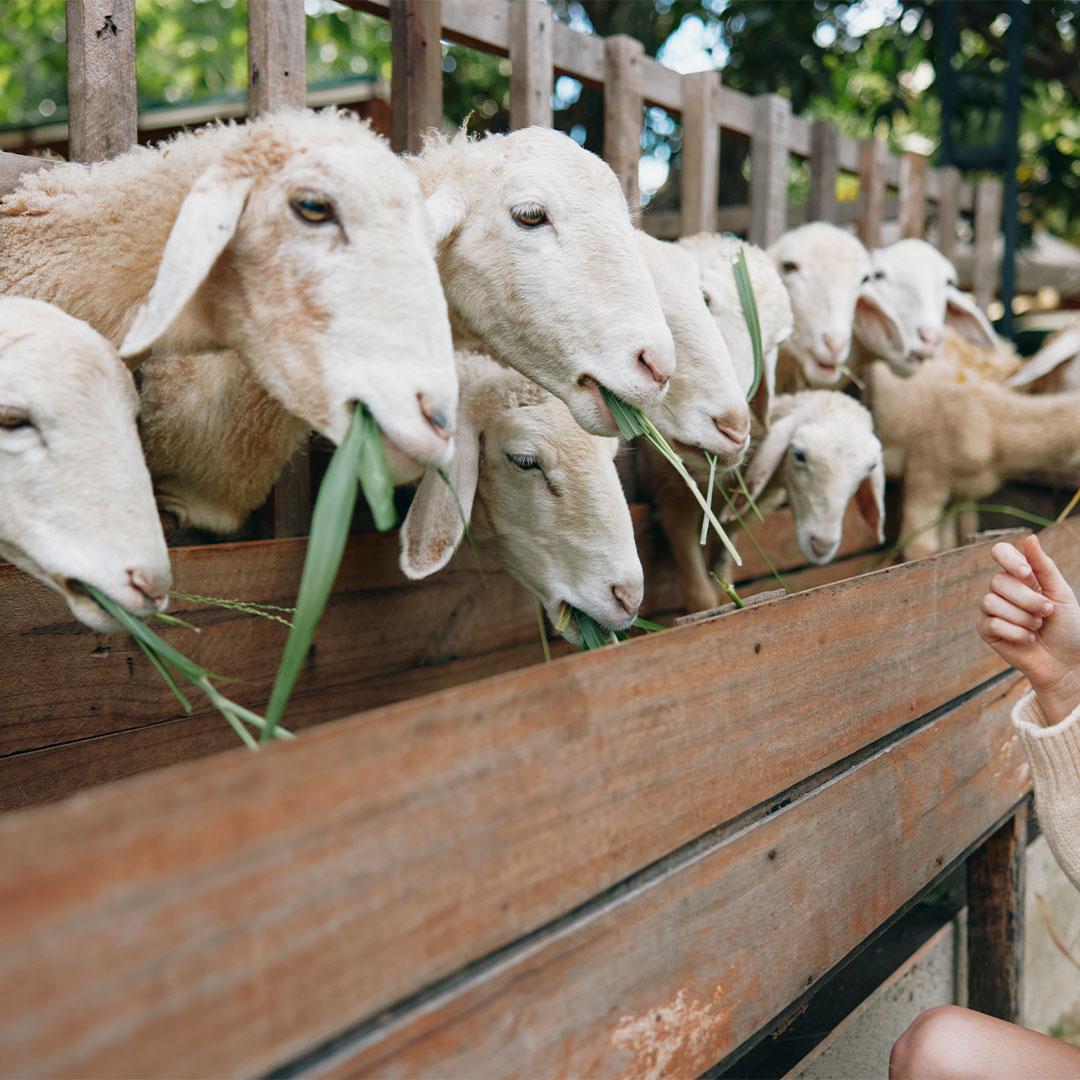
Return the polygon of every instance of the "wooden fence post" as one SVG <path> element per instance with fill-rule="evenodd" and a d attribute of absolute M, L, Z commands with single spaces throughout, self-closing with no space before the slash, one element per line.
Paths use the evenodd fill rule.
<path fill-rule="evenodd" d="M 1010 1022 L 1019 1023 L 1021 1018 L 1024 939 L 1023 915 L 1025 850 L 1027 837 L 1027 808 L 1025 803 L 969 858 L 967 865 L 968 934 L 968 1007 Z"/>
<path fill-rule="evenodd" d="M 859 238 L 869 250 L 880 246 L 885 209 L 886 177 L 885 171 L 887 150 L 884 140 L 877 138 L 863 140 L 860 145 L 859 158 L 860 201 L 857 231 Z"/>
<path fill-rule="evenodd" d="M 684 102 L 681 177 L 681 230 L 684 235 L 715 231 L 718 196 L 720 152 L 720 75 L 715 70 L 688 74 L 683 77 Z"/>
<path fill-rule="evenodd" d="M 135 0 L 68 0 L 66 17 L 69 123 L 69 158 L 74 161 L 89 162 L 105 160 L 125 151 L 137 141 L 138 106 L 136 76 Z"/>
<path fill-rule="evenodd" d="M 901 236 L 907 238 L 921 238 L 925 237 L 926 215 L 926 183 L 928 163 L 927 157 L 919 153 L 906 152 L 901 156 L 899 182 L 899 217 Z"/>
<path fill-rule="evenodd" d="M 835 222 L 837 206 L 836 189 L 839 167 L 839 129 L 835 121 L 819 120 L 813 123 L 810 165 L 811 169 L 811 183 L 809 199 L 809 220 Z"/>
<path fill-rule="evenodd" d="M 644 55 L 642 42 L 626 35 L 616 35 L 605 40 L 604 103 L 604 158 L 616 173 L 632 212 L 638 209 L 640 194 L 638 177 L 643 119 L 643 100 L 640 83 L 641 61 Z"/>
<path fill-rule="evenodd" d="M 284 0 L 271 4 L 254 1 L 248 4 L 248 110 L 251 117 L 283 107 L 303 107 L 306 97 L 306 26 L 303 0 Z M 278 537 L 303 536 L 310 530 L 312 495 L 309 443 L 305 441 L 278 478 L 271 493 L 269 507 L 269 521 L 262 513 L 257 520 L 259 531 Z"/>
<path fill-rule="evenodd" d="M 938 248 L 942 255 L 954 264 L 960 218 L 959 204 L 961 177 L 959 169 L 954 166 L 947 166 L 939 169 L 939 196 L 937 206 Z"/>
<path fill-rule="evenodd" d="M 791 113 L 790 101 L 778 95 L 760 95 L 754 97 L 753 133 L 751 143 L 751 167 L 750 190 L 751 208 L 750 241 L 765 248 L 779 238 L 786 229 L 789 146 L 789 132 Z"/>
<path fill-rule="evenodd" d="M 552 16 L 551 8 L 540 0 L 509 0 L 509 51 L 511 64 L 510 95 L 510 130 L 536 125 L 552 127 L 552 100 L 554 74 Z"/>
<path fill-rule="evenodd" d="M 1000 269 L 995 252 L 1001 232 L 1002 182 L 997 179 L 988 179 L 976 183 L 974 205 L 974 225 L 975 229 L 972 270 L 972 288 L 979 306 L 985 310 L 997 291 Z"/>
<path fill-rule="evenodd" d="M 392 145 L 396 152 L 414 152 L 420 149 L 422 132 L 440 124 L 442 111 L 441 0 L 390 0 L 392 71 L 391 75 Z"/>

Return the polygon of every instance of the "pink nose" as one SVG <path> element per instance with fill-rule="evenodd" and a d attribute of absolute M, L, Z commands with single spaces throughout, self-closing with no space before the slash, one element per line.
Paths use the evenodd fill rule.
<path fill-rule="evenodd" d="M 827 351 L 833 358 L 838 360 L 841 356 L 844 348 L 844 342 L 838 342 L 833 336 L 828 333 L 823 333 L 821 339 Z"/>
<path fill-rule="evenodd" d="M 446 413 L 434 403 L 426 394 L 420 393 L 417 397 L 420 408 L 429 425 L 437 436 L 445 440 L 449 439 L 453 433 L 453 426 L 449 420 Z"/>
<path fill-rule="evenodd" d="M 610 591 L 616 602 L 628 617 L 635 617 L 640 606 L 640 598 L 633 587 L 622 584 L 613 584 Z"/>
<path fill-rule="evenodd" d="M 942 335 L 940 331 L 923 327 L 918 327 L 916 332 L 921 343 L 929 350 L 934 350 L 940 343 L 942 339 Z"/>
<path fill-rule="evenodd" d="M 638 364 L 657 385 L 662 388 L 668 384 L 670 375 L 662 371 L 660 366 L 651 350 L 646 348 L 639 351 L 636 358 Z"/>
<path fill-rule="evenodd" d="M 713 422 L 719 433 L 733 443 L 737 449 L 746 445 L 750 438 L 748 417 L 741 418 L 734 418 L 726 414 L 713 418 Z"/>
<path fill-rule="evenodd" d="M 167 599 L 167 586 L 161 582 L 155 580 L 152 574 L 148 574 L 137 568 L 132 568 L 127 571 L 129 585 L 149 601 L 155 608 L 160 610 L 164 605 Z"/>

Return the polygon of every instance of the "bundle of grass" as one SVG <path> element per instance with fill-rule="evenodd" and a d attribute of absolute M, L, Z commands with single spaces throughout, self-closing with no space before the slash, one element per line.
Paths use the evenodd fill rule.
<path fill-rule="evenodd" d="M 266 712 L 266 724 L 261 736 L 263 743 L 274 736 L 310 648 L 327 603 L 345 548 L 356 499 L 358 480 L 370 508 L 377 528 L 383 532 L 396 525 L 392 482 L 378 425 L 366 407 L 358 405 L 354 411 L 346 436 L 335 450 L 316 498 L 294 616 Z"/>
<path fill-rule="evenodd" d="M 617 644 L 627 639 L 629 635 L 628 630 L 612 630 L 602 626 L 585 612 L 564 603 L 560 609 L 555 629 L 562 634 L 573 622 L 578 632 L 579 642 L 579 651 L 590 651 L 611 644 Z M 666 628 L 639 617 L 634 619 L 631 627 L 650 632 L 660 631 Z"/>
<path fill-rule="evenodd" d="M 230 724 L 240 739 L 253 751 L 259 746 L 243 723 L 248 724 L 269 737 L 268 733 L 279 739 L 293 739 L 293 734 L 283 728 L 272 729 L 264 718 L 222 694 L 212 680 L 223 681 L 223 677 L 211 672 L 162 639 L 141 620 L 132 615 L 102 591 L 87 583 L 79 583 L 81 588 L 110 616 L 129 633 L 176 697 L 187 714 L 192 712 L 191 702 L 177 682 L 178 676 L 201 690 Z M 174 617 L 159 614 L 158 618 L 172 624 L 193 627 Z"/>

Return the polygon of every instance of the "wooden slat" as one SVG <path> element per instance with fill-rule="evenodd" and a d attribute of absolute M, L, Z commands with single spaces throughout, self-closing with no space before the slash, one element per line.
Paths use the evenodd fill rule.
<path fill-rule="evenodd" d="M 803 159 L 810 159 L 813 147 L 813 123 L 803 118 L 792 115 L 789 126 L 789 152 L 796 157 Z"/>
<path fill-rule="evenodd" d="M 23 176 L 55 165 L 55 161 L 48 159 L 31 157 L 27 155 L 0 152 L 0 197 L 4 196 L 17 188 Z"/>
<path fill-rule="evenodd" d="M 928 160 L 925 155 L 909 152 L 905 152 L 902 157 L 900 163 L 899 196 L 900 206 L 900 224 L 902 237 L 923 238 L 925 234 L 926 216 L 926 183 Z"/>
<path fill-rule="evenodd" d="M 615 172 L 630 207 L 636 211 L 640 198 L 638 173 L 643 119 L 643 103 L 640 80 L 644 49 L 642 43 L 626 35 L 618 35 L 605 39 L 604 111 L 604 158 Z"/>
<path fill-rule="evenodd" d="M 857 231 L 860 239 L 871 250 L 880 245 L 886 193 L 885 162 L 887 152 L 884 140 L 877 138 L 865 140 L 860 144 L 859 171 L 860 191 L 860 207 Z"/>
<path fill-rule="evenodd" d="M 392 145 L 397 152 L 416 152 L 420 149 L 422 133 L 440 123 L 442 116 L 441 13 L 440 0 L 390 0 L 389 13 L 392 30 L 391 46 L 392 52 L 391 91 L 392 121 Z"/>
<path fill-rule="evenodd" d="M 641 60 L 640 85 L 644 99 L 650 104 L 659 106 L 670 112 L 681 114 L 685 109 L 685 90 L 684 77 L 650 57 L 644 55 Z"/>
<path fill-rule="evenodd" d="M 1026 766 L 1008 717 L 1021 687 L 996 685 L 767 817 L 730 835 L 708 837 L 564 925 L 554 928 L 339 1049 L 307 1075 L 403 1077 L 420 1076 L 697 1076 L 732 1053 L 739 1045 L 818 984 L 826 974 L 973 844 L 1026 793 Z"/>
<path fill-rule="evenodd" d="M 977 183 L 975 190 L 975 231 L 972 267 L 972 283 L 976 301 L 984 310 L 996 294 L 1000 277 L 1000 268 L 997 258 L 997 250 L 1000 244 L 1001 234 L 1002 185 L 999 179 L 986 179 Z"/>
<path fill-rule="evenodd" d="M 543 925 L 695 838 L 849 755 L 1003 669 L 971 631 L 970 608 L 990 561 L 983 544 L 699 624 L 373 712 L 310 732 L 297 743 L 256 757 L 243 750 L 105 788 L 0 821 L 0 852 L 9 885 L 0 935 L 0 993 L 24 979 L 31 956 L 51 990 L 45 995 L 26 985 L 0 1039 L 0 1072 L 37 1060 L 36 1072 L 110 1073 L 119 1061 L 131 1073 L 255 1073 Z M 1059 529 L 1046 542 L 1074 581 L 1080 576 L 1080 555 Z M 80 1018 L 60 1042 L 50 1036 L 46 1011 Z M 92 950 L 70 948 L 69 924 Z M 34 950 L 50 943 L 48 971 Z M 874 678 L 852 682 L 851 670 L 873 671 Z"/>
<path fill-rule="evenodd" d="M 1027 810 L 1026 805 L 1008 820 L 968 861 L 967 901 L 968 1005 L 975 1010 L 1014 1023 L 1021 1023 L 1024 940 L 1024 858 L 1027 840 Z"/>
<path fill-rule="evenodd" d="M 751 138 L 754 130 L 754 120 L 755 98 L 721 85 L 721 115 L 723 129 Z"/>
<path fill-rule="evenodd" d="M 709 71 L 684 75 L 684 97 L 681 184 L 681 226 L 683 235 L 691 235 L 704 231 L 714 232 L 718 195 L 720 156 L 720 77 L 718 72 Z"/>
<path fill-rule="evenodd" d="M 511 78 L 510 87 L 510 126 L 512 130 L 535 125 L 552 127 L 553 57 L 552 11 L 542 0 L 511 0 L 509 5 Z"/>
<path fill-rule="evenodd" d="M 937 210 L 938 240 L 938 249 L 951 262 L 955 262 L 958 231 L 960 220 L 959 193 L 961 179 L 960 170 L 953 166 L 947 166 L 940 169 L 940 192 Z"/>
<path fill-rule="evenodd" d="M 605 77 L 605 46 L 604 39 L 577 32 L 557 22 L 553 24 L 554 36 L 554 57 L 557 74 L 568 74 L 584 82 L 594 86 L 601 86 Z"/>
<path fill-rule="evenodd" d="M 838 156 L 841 169 L 849 173 L 858 174 L 860 166 L 861 141 L 841 135 L 838 142 Z"/>
<path fill-rule="evenodd" d="M 135 0 L 69 0 L 67 7 L 67 43 L 69 126 L 69 155 L 71 160 L 89 162 L 105 160 L 125 151 L 136 142 L 138 109 L 136 80 Z"/>
<path fill-rule="evenodd" d="M 255 2 L 248 5 L 248 45 L 249 113 L 254 116 L 283 107 L 303 107 L 306 97 L 305 17 L 303 0 L 279 0 L 273 4 Z"/>
<path fill-rule="evenodd" d="M 782 235 L 786 226 L 788 169 L 788 133 L 791 116 L 790 101 L 778 95 L 762 95 L 754 98 L 754 126 L 751 148 L 751 170 L 750 185 L 751 219 L 749 239 L 754 243 L 763 247 L 770 245 Z"/>
<path fill-rule="evenodd" d="M 812 132 L 812 146 L 810 158 L 811 182 L 809 201 L 809 219 L 830 222 L 835 222 L 837 205 L 836 190 L 839 167 L 839 129 L 835 122 L 826 120 L 814 121 Z"/>

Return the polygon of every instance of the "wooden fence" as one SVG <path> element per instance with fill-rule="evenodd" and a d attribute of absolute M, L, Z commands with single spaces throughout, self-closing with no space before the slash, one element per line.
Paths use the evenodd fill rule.
<path fill-rule="evenodd" d="M 1015 1018 L 1019 989 L 1018 883 L 1028 777 L 1007 718 L 1021 686 L 971 633 L 972 604 L 987 575 L 986 543 L 856 578 L 592 654 L 541 665 L 532 601 L 504 575 L 490 571 L 484 586 L 464 554 L 428 583 L 403 582 L 395 566 L 396 536 L 356 535 L 287 720 L 305 735 L 296 745 L 223 754 L 235 738 L 215 713 L 184 715 L 131 642 L 78 628 L 56 595 L 0 565 L 0 984 L 0 1072 L 6 1075 L 696 1075 L 745 1051 L 929 887 L 970 856 L 971 1002 Z M 558 24 L 537 0 L 357 0 L 352 6 L 389 17 L 393 30 L 393 133 L 401 150 L 441 116 L 440 37 L 511 57 L 511 124 L 550 124 L 553 75 L 564 73 L 605 89 L 605 154 L 634 200 L 643 106 L 656 103 L 683 119 L 682 232 L 718 227 L 717 182 L 724 131 L 751 138 L 751 204 L 740 225 L 763 244 L 785 228 L 789 156 L 811 160 L 810 216 L 837 219 L 836 175 L 859 174 L 858 232 L 873 244 L 894 201 L 906 235 L 920 235 L 933 215 L 948 255 L 963 211 L 974 211 L 983 289 L 992 288 L 995 185 L 964 186 L 957 174 L 797 118 L 779 96 L 747 97 L 722 87 L 715 72 L 681 77 L 646 57 L 632 38 L 594 39 Z M 134 0 L 68 0 L 71 156 L 94 161 L 134 141 Z M 310 503 L 310 473 L 302 457 L 274 493 L 271 539 L 174 550 L 176 587 L 189 592 L 287 604 L 296 590 Z M 209 668 L 243 676 L 236 699 L 263 706 L 285 635 L 282 627 L 241 613 L 176 605 L 203 633 L 165 632 Z M 251 111 L 303 100 L 303 4 L 250 1 Z M 872 569 L 880 558 L 853 526 L 836 565 L 803 568 L 783 513 L 759 532 L 792 584 L 803 589 Z M 677 608 L 673 570 L 645 507 L 633 507 L 653 614 Z M 1078 583 L 1080 558 L 1062 525 L 1046 541 Z M 37 162 L 0 154 L 0 189 Z M 762 566 L 747 558 L 747 594 L 769 585 Z"/>

